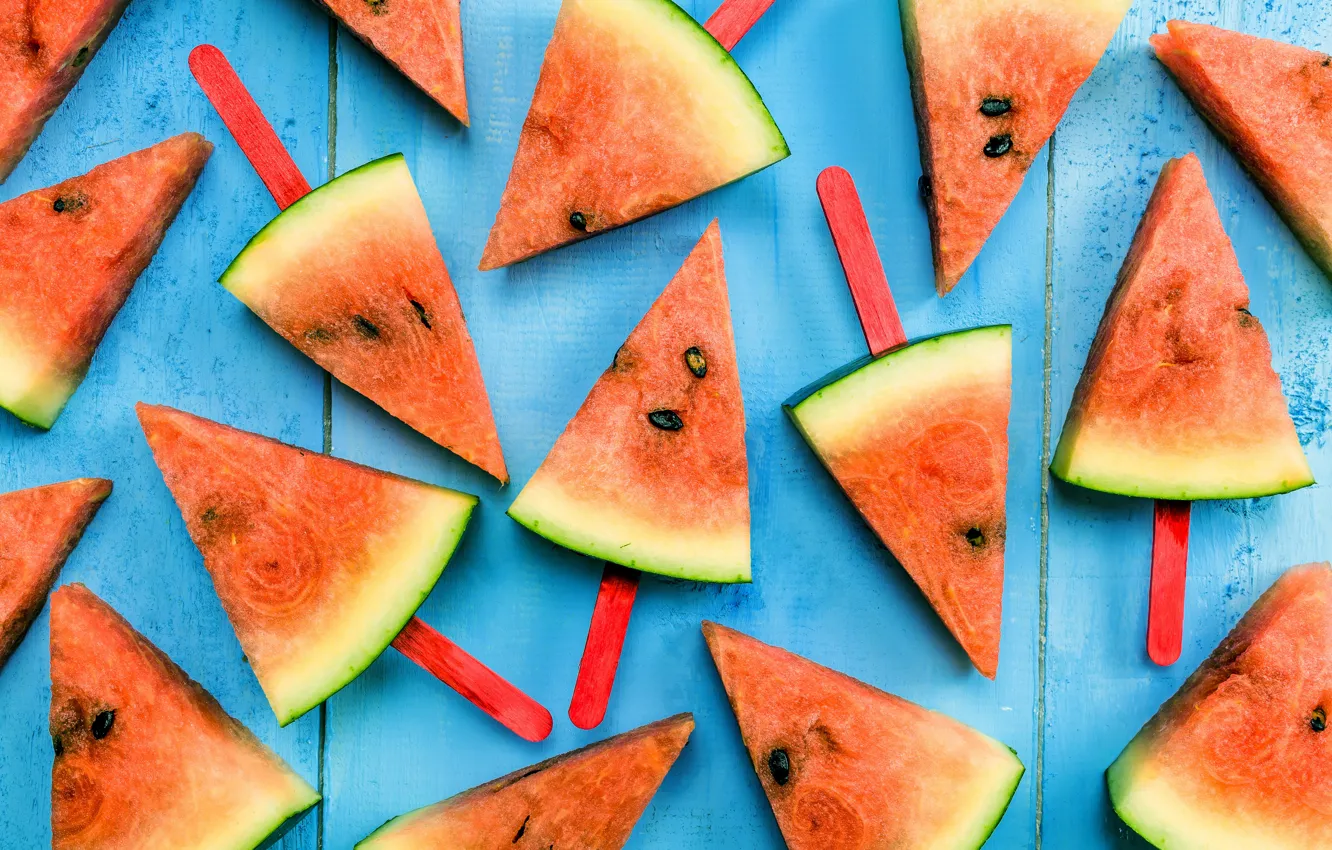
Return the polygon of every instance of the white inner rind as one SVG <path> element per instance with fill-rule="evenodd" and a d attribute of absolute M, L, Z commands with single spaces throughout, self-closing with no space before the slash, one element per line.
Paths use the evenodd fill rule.
<path fill-rule="evenodd" d="M 207 830 L 207 834 L 184 844 L 179 837 L 167 836 L 165 841 L 144 846 L 143 850 L 224 850 L 248 850 L 262 846 L 290 820 L 318 803 L 322 798 L 308 783 L 288 769 L 280 782 L 275 780 L 255 789 L 251 800 L 243 810 L 226 812 L 226 818 Z M 183 827 L 198 831 L 198 825 Z"/>
<path fill-rule="evenodd" d="M 18 340 L 11 338 L 0 327 L 0 405 L 24 421 L 42 428 L 50 428 L 79 384 L 62 375 L 51 375 L 51 364 L 38 361 L 30 349 Z"/>
<path fill-rule="evenodd" d="M 1006 811 L 1025 771 L 1024 765 L 1005 745 L 976 732 L 984 741 L 986 749 L 975 752 L 975 770 L 971 775 L 971 781 L 957 784 L 951 790 L 957 800 L 973 800 L 975 805 L 960 808 L 953 823 L 941 826 L 931 837 L 930 843 L 922 846 L 921 850 L 958 850 L 962 848 L 979 850 L 989 837 Z"/>

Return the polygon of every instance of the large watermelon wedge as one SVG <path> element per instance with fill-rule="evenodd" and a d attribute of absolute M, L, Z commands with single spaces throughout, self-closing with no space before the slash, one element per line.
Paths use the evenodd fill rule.
<path fill-rule="evenodd" d="M 0 670 L 15 650 L 41 609 L 64 563 L 80 540 L 87 526 L 111 491 L 113 484 L 109 480 L 88 478 L 7 493 L 0 495 Z"/>
<path fill-rule="evenodd" d="M 959 282 L 1020 189 L 1026 172 L 1054 131 L 1078 88 L 1091 74 L 1131 4 L 1131 0 L 900 0 L 904 42 L 915 107 L 924 174 L 921 184 L 932 236 L 937 290 L 943 296 Z"/>
<path fill-rule="evenodd" d="M 395 638 L 435 585 L 463 534 L 478 499 L 274 441 L 168 408 L 139 404 L 138 414 L 154 457 L 179 508 L 248 659 L 281 724 L 286 725 L 339 690 L 373 662 Z"/>
<path fill-rule="evenodd" d="M 1225 640 L 1143 728 L 1106 773 L 1113 806 L 1126 823 L 1156 847 L 1171 850 L 1308 850 L 1332 846 L 1332 731 L 1328 731 L 1328 714 L 1332 712 L 1332 569 L 1325 563 L 1291 569 L 1263 594 Z"/>
<path fill-rule="evenodd" d="M 1050 470 L 1063 480 L 1092 489 L 1132 496 L 1172 500 L 1229 499 L 1268 495 L 1306 487 L 1314 482 L 1285 402 L 1263 326 L 1249 310 L 1249 292 L 1210 193 L 1198 158 L 1193 154 L 1165 165 L 1107 305 L 1075 394 Z"/>
<path fill-rule="evenodd" d="M 750 522 L 744 414 L 728 300 L 719 227 L 714 221 L 671 283 L 628 338 L 542 464 L 507 511 L 511 517 L 538 534 L 587 555 L 640 570 L 688 579 L 739 583 L 750 579 Z"/>
<path fill-rule="evenodd" d="M 55 752 L 52 774 L 52 850 L 254 850 L 276 837 L 321 799 L 319 794 L 235 720 L 226 714 L 218 702 L 109 606 L 80 584 L 64 586 L 52 597 L 50 731 Z"/>
<path fill-rule="evenodd" d="M 187 133 L 96 167 L 86 174 L 48 188 L 36 190 L 0 204 L 0 336 L 0 405 L 31 425 L 49 429 L 86 374 L 96 348 L 141 272 L 146 268 L 211 153 L 212 145 L 197 134 Z"/>
<path fill-rule="evenodd" d="M 516 772 L 443 801 L 392 820 L 356 846 L 357 850 L 515 850 L 556 848 L 574 850 L 618 850 L 624 846 L 639 819 L 694 730 L 693 716 L 683 713 Z"/>
<path fill-rule="evenodd" d="M 919 586 L 979 670 L 990 679 L 996 676 L 1000 646 L 1006 529 L 1007 433 L 1011 396 L 1011 327 L 995 326 L 934 337 L 853 366 L 802 391 L 784 405 L 790 418 L 869 524 Z"/>
<path fill-rule="evenodd" d="M 513 167 L 480 266 L 482 270 L 491 270 L 644 218 L 740 179 L 790 156 L 789 148 L 752 83 L 717 40 L 671 0 L 564 0 L 522 133 Z"/>
<path fill-rule="evenodd" d="M 1320 52 L 1205 25 L 1175 20 L 1168 23 L 1168 33 L 1151 37 L 1155 51 L 1205 118 L 1226 141 L 1321 267 L 1332 276 L 1332 57 Z"/>
<path fill-rule="evenodd" d="M 393 154 L 353 170 L 300 198 L 256 235 L 222 275 L 221 283 L 276 331 L 348 387 L 362 393 L 413 428 L 504 482 L 508 475 L 476 353 L 456 293 L 410 173 L 401 154 Z"/>
<path fill-rule="evenodd" d="M 1003 817 L 1025 769 L 1012 749 L 954 720 L 715 623 L 704 622 L 703 630 L 755 769 L 790 850 L 885 850 L 889 848 L 930 848 L 934 850 L 975 850 L 983 845 Z"/>
<path fill-rule="evenodd" d="M 122 0 L 0 0 L 0 91 L 5 93 L 0 100 L 0 184 L 10 175 L 41 131 L 46 121 L 69 93 L 119 20 L 129 1 Z"/>

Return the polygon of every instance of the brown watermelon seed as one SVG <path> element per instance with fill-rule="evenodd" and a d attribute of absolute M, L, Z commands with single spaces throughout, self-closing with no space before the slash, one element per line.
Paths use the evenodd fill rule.
<path fill-rule="evenodd" d="M 206 523 L 215 521 L 218 517 L 218 513 L 215 508 L 209 507 L 201 516 L 201 520 Z"/>
<path fill-rule="evenodd" d="M 305 331 L 303 335 L 308 341 L 320 343 L 332 342 L 333 336 L 327 329 L 317 327 Z"/>
<path fill-rule="evenodd" d="M 1242 308 L 1237 308 L 1239 315 L 1238 323 L 1242 327 L 1247 328 L 1255 325 L 1256 321 L 1252 314 L 1248 309 Z"/>
<path fill-rule="evenodd" d="M 91 49 L 87 46 L 83 46 L 77 53 L 72 63 L 72 67 L 77 68 L 83 65 L 87 60 Z"/>
<path fill-rule="evenodd" d="M 981 529 L 976 527 L 972 527 L 964 534 L 967 540 L 973 548 L 981 548 L 985 545 L 986 541 L 985 535 Z"/>
<path fill-rule="evenodd" d="M 387 5 L 387 0 L 364 0 L 369 7 L 374 15 L 378 16 L 387 14 L 388 10 Z"/>
<path fill-rule="evenodd" d="M 987 117 L 999 117 L 1011 111 L 1012 107 L 1011 101 L 1005 98 L 987 97 L 983 99 L 980 108 L 980 112 Z"/>
<path fill-rule="evenodd" d="M 432 329 L 427 313 L 423 305 L 415 299 L 408 299 L 414 309 L 420 322 L 424 325 L 427 330 Z"/>
<path fill-rule="evenodd" d="M 569 220 L 570 226 L 579 231 L 583 232 L 587 232 L 588 223 L 587 218 L 583 212 L 575 211 L 570 214 Z"/>
<path fill-rule="evenodd" d="M 523 837 L 531 818 L 530 813 L 522 823 L 511 843 L 517 844 Z"/>
<path fill-rule="evenodd" d="M 1325 710 L 1321 705 L 1314 710 L 1310 723 L 1310 726 L 1314 732 L 1320 733 L 1326 730 L 1327 726 L 1327 718 Z"/>
<path fill-rule="evenodd" d="M 785 785 L 789 781 L 791 768 L 789 756 L 784 749 L 778 748 L 771 751 L 768 758 L 768 768 L 775 782 L 779 785 Z"/>
<path fill-rule="evenodd" d="M 986 157 L 993 158 L 999 158 L 1009 153 L 1013 146 L 1011 135 L 1007 134 L 990 137 L 983 150 Z"/>
<path fill-rule="evenodd" d="M 352 323 L 358 333 L 367 339 L 378 339 L 381 334 L 380 329 L 373 323 L 361 315 L 357 314 L 353 316 Z"/>
<path fill-rule="evenodd" d="M 664 409 L 652 411 L 648 414 L 648 418 L 652 425 L 662 430 L 671 431 L 680 431 L 684 426 L 683 420 L 675 411 Z"/>
<path fill-rule="evenodd" d="M 708 368 L 706 358 L 698 347 L 691 347 L 685 352 L 684 357 L 687 367 L 694 376 L 701 379 L 706 377 Z"/>
<path fill-rule="evenodd" d="M 116 713 L 114 710 L 104 710 L 98 714 L 93 721 L 91 729 L 94 739 L 101 740 L 106 738 L 110 733 L 114 724 Z"/>
<path fill-rule="evenodd" d="M 88 196 L 80 192 L 59 196 L 52 204 L 53 210 L 57 213 L 72 212 L 76 211 L 85 206 L 88 200 Z"/>

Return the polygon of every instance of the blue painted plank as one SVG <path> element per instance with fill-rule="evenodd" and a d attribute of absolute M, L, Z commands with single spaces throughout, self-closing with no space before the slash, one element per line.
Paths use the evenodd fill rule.
<path fill-rule="evenodd" d="M 229 52 L 268 113 L 290 117 L 280 131 L 308 175 L 322 174 L 327 135 L 327 24 L 306 4 L 249 0 L 213 5 L 174 0 L 135 1 L 66 103 L 57 111 L 32 151 L 0 192 L 4 199 L 85 171 L 98 163 L 187 130 L 201 131 L 218 146 L 197 187 L 100 348 L 86 381 L 49 435 L 28 429 L 6 414 L 0 417 L 0 491 L 87 475 L 111 477 L 116 489 L 64 571 L 64 580 L 84 582 L 105 598 L 307 778 L 317 780 L 319 713 L 280 731 L 212 590 L 208 576 L 153 462 L 133 412 L 136 400 L 166 403 L 315 448 L 322 443 L 323 375 L 213 282 L 241 246 L 276 210 L 189 75 L 185 58 L 194 44 L 210 40 Z M 5 716 L 0 741 L 0 846 L 19 848 L 49 846 L 51 744 L 46 731 L 49 693 L 46 613 L 0 676 L 0 700 Z M 279 845 L 290 850 L 316 848 L 318 817 L 309 817 Z"/>
<path fill-rule="evenodd" d="M 333 442 L 335 454 L 481 494 L 482 504 L 467 538 L 421 615 L 541 700 L 557 717 L 556 733 L 544 745 L 525 745 L 392 652 L 329 703 L 327 845 L 348 846 L 390 817 L 542 758 L 681 710 L 695 712 L 699 730 L 629 844 L 635 848 L 773 848 L 781 843 L 698 630 L 702 618 L 718 619 L 969 722 L 1013 745 L 1034 765 L 1037 640 L 1046 162 L 1043 158 L 974 272 L 946 302 L 934 296 L 925 218 L 916 194 L 919 160 L 895 3 L 779 2 L 736 50 L 796 151 L 791 159 L 756 177 L 651 220 L 495 274 L 474 271 L 507 175 L 559 3 L 555 0 L 463 3 L 473 128 L 465 131 L 377 57 L 342 32 L 338 49 L 337 171 L 400 149 L 408 158 L 469 319 L 515 484 L 505 491 L 341 387 L 334 395 Z M 592 734 L 576 731 L 565 718 L 601 566 L 527 534 L 503 514 L 630 330 L 672 276 L 711 218 L 720 216 L 749 424 L 756 582 L 730 588 L 645 578 L 606 723 Z M 848 167 L 857 177 L 910 333 L 918 336 L 1000 320 L 1017 323 L 1007 608 L 1001 674 L 996 686 L 974 672 L 909 579 L 876 542 L 781 414 L 779 402 L 812 379 L 862 354 L 864 342 L 815 196 L 815 175 L 834 162 Z M 1003 848 L 1032 845 L 1035 783 L 1027 781 L 993 843 Z M 683 4 L 703 20 L 717 0 Z"/>

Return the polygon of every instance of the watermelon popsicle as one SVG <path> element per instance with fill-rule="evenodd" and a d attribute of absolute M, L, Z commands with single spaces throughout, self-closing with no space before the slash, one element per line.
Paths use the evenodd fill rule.
<path fill-rule="evenodd" d="M 1007 430 L 1011 393 L 1011 327 L 995 326 L 950 333 L 908 344 L 853 180 L 845 170 L 833 166 L 819 175 L 818 191 L 851 290 L 871 354 L 796 394 L 783 406 L 794 424 L 873 530 L 911 576 L 982 675 L 994 679 L 998 667 L 1004 573 L 1005 509 L 1008 451 Z"/>
<path fill-rule="evenodd" d="M 394 648 L 467 698 L 471 702 L 524 739 L 535 741 L 544 740 L 553 728 L 551 713 L 425 623 L 413 616 L 392 642 Z M 190 55 L 191 70 L 280 207 L 286 209 L 312 190 L 228 62 L 216 47 L 200 44 Z"/>

